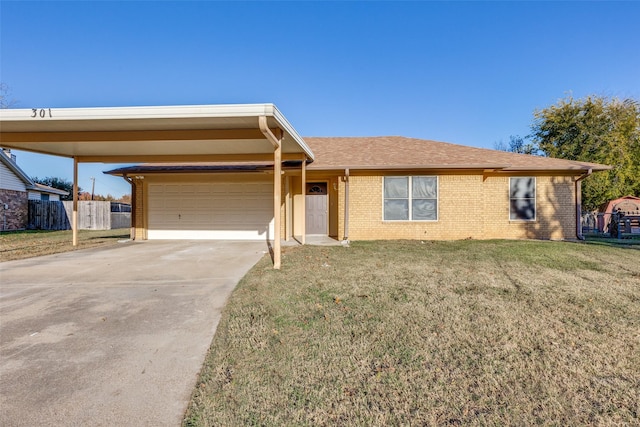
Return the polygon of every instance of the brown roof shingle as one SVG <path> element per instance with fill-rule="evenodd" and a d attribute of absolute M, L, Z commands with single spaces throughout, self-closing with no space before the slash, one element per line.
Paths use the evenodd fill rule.
<path fill-rule="evenodd" d="M 521 170 L 547 170 L 551 171 L 568 170 L 606 170 L 611 168 L 605 165 L 506 152 L 435 141 L 395 136 L 383 136 L 381 137 L 305 137 L 304 139 L 314 153 L 315 161 L 309 165 L 309 169 L 322 170 L 351 168 L 349 169 L 403 169 L 407 168 L 434 169 L 500 169 L 516 171 Z"/>
<path fill-rule="evenodd" d="M 384 137 L 309 137 L 303 138 L 315 154 L 315 161 L 308 165 L 309 170 L 376 169 L 400 170 L 405 169 L 494 169 L 508 171 L 574 171 L 578 173 L 590 169 L 594 171 L 611 169 L 607 165 L 520 154 L 435 141 L 395 136 Z M 249 162 L 238 162 L 152 163 L 112 170 L 104 173 L 114 174 L 186 172 L 209 171 L 241 171 L 262 170 L 272 168 L 273 162 Z"/>

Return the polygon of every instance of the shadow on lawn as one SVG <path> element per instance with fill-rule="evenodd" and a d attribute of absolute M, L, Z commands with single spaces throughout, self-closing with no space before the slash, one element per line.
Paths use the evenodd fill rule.
<path fill-rule="evenodd" d="M 90 240 L 107 239 L 127 239 L 131 238 L 129 233 L 125 233 L 123 234 L 114 235 L 102 236 L 92 236 L 87 238 L 86 240 Z"/>

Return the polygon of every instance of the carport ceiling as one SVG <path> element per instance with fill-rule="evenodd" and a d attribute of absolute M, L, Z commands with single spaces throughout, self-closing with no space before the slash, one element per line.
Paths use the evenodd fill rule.
<path fill-rule="evenodd" d="M 81 162 L 105 162 L 241 160 L 272 158 L 274 147 L 260 130 L 259 117 L 264 116 L 270 129 L 274 132 L 279 129 L 283 132 L 282 147 L 283 159 L 291 158 L 313 160 L 313 154 L 302 138 L 273 104 L 239 104 L 231 105 L 175 106 L 101 108 L 29 109 L 0 110 L 0 140 L 3 147 L 67 157 L 75 157 Z"/>

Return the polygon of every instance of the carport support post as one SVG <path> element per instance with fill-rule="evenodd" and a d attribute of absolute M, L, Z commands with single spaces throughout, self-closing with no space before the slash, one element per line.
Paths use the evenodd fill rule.
<path fill-rule="evenodd" d="M 73 246 L 78 246 L 78 158 L 74 156 L 73 169 L 73 201 L 72 224 L 72 236 Z"/>
<path fill-rule="evenodd" d="M 291 177 L 287 175 L 284 182 L 285 188 L 284 192 L 285 202 L 285 241 L 290 241 L 292 234 L 292 221 L 291 216 L 292 212 L 291 207 Z"/>
<path fill-rule="evenodd" d="M 271 142 L 274 148 L 274 234 L 273 255 L 274 269 L 280 269 L 281 263 L 281 208 L 282 186 L 282 145 L 283 133 L 281 129 L 275 128 L 275 135 L 268 126 L 266 116 L 258 116 L 258 123 L 261 131 L 269 142 Z"/>
<path fill-rule="evenodd" d="M 282 132 L 280 129 L 276 129 L 275 135 L 278 140 L 278 143 L 274 151 L 274 244 L 273 248 L 274 252 L 274 269 L 280 269 L 281 265 L 281 213 L 282 179 Z"/>
<path fill-rule="evenodd" d="M 301 190 L 302 194 L 301 203 L 301 208 L 302 212 L 301 219 L 301 230 L 302 228 L 301 242 L 300 242 L 303 246 L 306 242 L 306 156 L 303 156 L 302 160 L 301 169 Z"/>

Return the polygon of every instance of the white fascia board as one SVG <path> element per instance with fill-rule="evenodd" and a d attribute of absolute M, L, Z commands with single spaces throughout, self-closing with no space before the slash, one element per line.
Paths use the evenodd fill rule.
<path fill-rule="evenodd" d="M 35 185 L 29 189 L 35 191 L 42 193 L 54 194 L 62 196 L 66 196 L 69 195 L 69 192 L 51 187 L 43 185 L 37 185 L 33 184 Z"/>
<path fill-rule="evenodd" d="M 13 109 L 0 109 L 0 121 L 32 121 L 36 119 L 52 121 L 63 120 L 137 119 L 156 118 L 168 119 L 173 118 L 217 118 L 248 117 L 264 115 L 273 116 L 274 104 L 230 104 L 226 105 L 201 105 L 114 107 L 63 108 Z M 32 117 L 35 111 L 37 117 Z M 42 111 L 43 117 L 39 117 Z"/>
<path fill-rule="evenodd" d="M 278 123 L 281 128 L 292 137 L 305 153 L 310 160 L 313 161 L 315 157 L 311 149 L 288 121 L 283 114 L 279 111 L 275 105 L 269 104 L 272 110 L 271 112 L 273 116 Z"/>
<path fill-rule="evenodd" d="M 158 106 L 116 107 L 62 108 L 16 109 L 0 109 L 0 123 L 36 121 L 67 121 L 100 120 L 153 119 L 210 118 L 258 117 L 263 116 L 272 117 L 283 130 L 290 135 L 310 159 L 315 159 L 311 149 L 275 105 L 270 103 L 263 104 L 230 104 L 208 105 Z M 256 119 L 256 129 L 259 123 Z"/>

